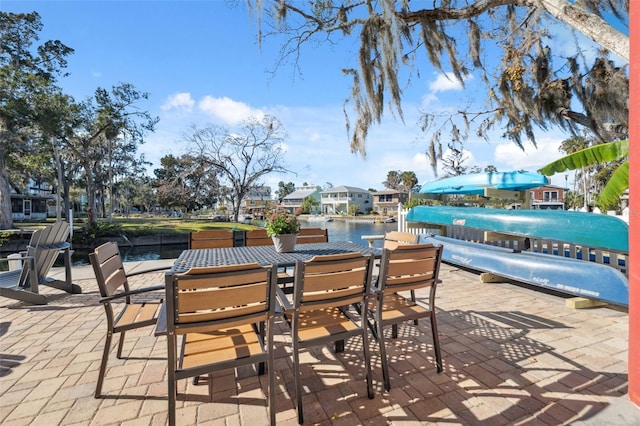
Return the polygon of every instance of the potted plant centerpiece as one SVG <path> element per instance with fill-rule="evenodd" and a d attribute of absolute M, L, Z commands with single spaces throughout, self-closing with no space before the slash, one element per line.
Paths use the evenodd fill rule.
<path fill-rule="evenodd" d="M 281 252 L 293 252 L 300 227 L 300 223 L 296 216 L 286 211 L 277 211 L 265 220 L 264 226 L 268 236 L 272 237 L 276 251 Z"/>

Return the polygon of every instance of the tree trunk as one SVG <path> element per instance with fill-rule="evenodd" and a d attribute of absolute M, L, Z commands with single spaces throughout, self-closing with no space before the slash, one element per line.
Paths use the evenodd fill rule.
<path fill-rule="evenodd" d="M 68 222 L 70 219 L 68 215 L 69 210 L 73 208 L 70 198 L 70 184 L 69 180 L 65 178 L 63 181 L 63 187 L 64 187 L 62 196 L 63 202 L 62 201 L 63 214 L 67 219 Z"/>
<path fill-rule="evenodd" d="M 567 0 L 486 0 L 476 2 L 459 9 L 439 7 L 406 13 L 397 12 L 399 16 L 407 22 L 420 22 L 424 20 L 455 20 L 466 19 L 479 16 L 494 7 L 512 5 L 541 8 L 554 17 L 583 34 L 605 48 L 619 56 L 629 63 L 629 37 L 618 31 L 600 17 L 587 11 Z"/>
<path fill-rule="evenodd" d="M 63 211 L 62 200 L 62 187 L 64 178 L 63 177 L 63 165 L 60 157 L 59 152 L 57 145 L 54 140 L 53 144 L 54 152 L 54 159 L 56 166 L 57 175 L 56 182 L 56 220 L 61 220 Z"/>
<path fill-rule="evenodd" d="M 95 187 L 93 173 L 91 169 L 90 165 L 83 161 L 83 167 L 85 170 L 86 194 L 87 196 L 87 216 L 89 224 L 93 227 L 97 225 L 96 212 L 96 206 Z"/>
<path fill-rule="evenodd" d="M 237 206 L 236 204 L 233 204 L 233 216 L 234 222 L 238 222 L 240 208 L 240 204 L 238 202 Z"/>
<path fill-rule="evenodd" d="M 0 127 L 0 229 L 11 229 L 13 226 L 11 197 L 10 198 L 11 191 L 5 157 L 5 153 L 6 141 L 4 140 L 5 136 L 5 132 Z"/>
<path fill-rule="evenodd" d="M 565 0 L 532 0 L 531 3 L 535 6 L 539 2 L 546 11 L 557 19 L 561 21 L 580 32 L 605 48 L 619 56 L 627 62 L 629 62 L 629 37 L 618 31 L 601 18 L 594 14 L 588 13 Z"/>

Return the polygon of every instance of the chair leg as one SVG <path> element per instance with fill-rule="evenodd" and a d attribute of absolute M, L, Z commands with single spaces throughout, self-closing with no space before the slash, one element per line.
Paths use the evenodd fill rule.
<path fill-rule="evenodd" d="M 101 398 L 101 391 L 104 379 L 111 344 L 113 333 L 109 330 L 106 335 L 104 349 L 97 382 L 95 394 L 95 398 Z"/>
<path fill-rule="evenodd" d="M 438 334 L 436 317 L 435 310 L 432 309 L 430 318 L 432 334 L 435 354 L 437 372 L 439 373 L 443 371 L 443 367 L 441 354 L 441 350 L 439 342 L 439 338 Z"/>
<path fill-rule="evenodd" d="M 258 328 L 259 334 L 263 345 L 265 344 L 266 328 L 265 322 L 264 321 L 259 323 Z M 258 375 L 264 375 L 266 371 L 266 369 L 265 362 L 260 362 L 258 365 Z"/>
<path fill-rule="evenodd" d="M 303 416 L 302 395 L 302 390 L 300 373 L 299 356 L 299 345 L 294 341 L 293 350 L 293 359 L 295 379 L 295 383 L 296 405 L 298 417 L 298 423 L 303 424 L 304 420 Z M 296 338 L 294 335 L 294 339 Z"/>
<path fill-rule="evenodd" d="M 412 303 L 416 304 L 415 290 L 411 290 L 410 293 L 410 295 Z M 418 324 L 418 320 L 417 318 L 413 320 L 413 323 L 416 327 Z"/>
<path fill-rule="evenodd" d="M 361 325 L 363 332 L 363 337 L 362 335 L 363 343 L 363 347 L 365 363 L 366 372 L 366 376 L 367 394 L 369 399 L 374 399 L 373 384 L 371 365 L 371 361 L 369 349 L 368 335 L 367 330 L 367 325 L 364 321 L 364 319 L 361 319 L 363 322 Z"/>
<path fill-rule="evenodd" d="M 208 389 L 210 398 L 210 402 L 213 402 L 213 393 L 214 389 L 213 382 L 213 374 L 208 374 L 208 378 L 207 376 L 208 382 Z"/>
<path fill-rule="evenodd" d="M 384 386 L 386 391 L 390 391 L 390 382 L 388 366 L 384 335 L 383 329 L 382 325 L 381 320 L 376 321 L 378 339 L 380 350 L 381 361 L 383 377 Z"/>
<path fill-rule="evenodd" d="M 393 324 L 392 327 L 392 337 L 393 339 L 397 339 L 398 335 L 398 324 Z"/>
<path fill-rule="evenodd" d="M 176 362 L 177 356 L 176 339 L 175 334 L 167 336 L 168 350 L 167 358 L 168 364 L 168 375 L 167 379 L 168 387 L 168 422 L 169 426 L 176 426 L 176 403 L 177 395 L 176 372 Z"/>
<path fill-rule="evenodd" d="M 269 322 L 267 332 L 267 347 L 268 353 L 267 357 L 268 391 L 267 395 L 270 420 L 270 425 L 276 425 L 275 394 L 275 384 L 274 361 L 273 339 L 274 327 L 274 322 L 272 318 Z"/>
<path fill-rule="evenodd" d="M 125 336 L 125 331 L 121 331 L 120 334 L 117 352 L 117 358 L 120 359 L 122 358 L 122 352 Z"/>
<path fill-rule="evenodd" d="M 174 377 L 169 377 L 168 382 L 168 422 L 169 426 L 176 426 L 176 396 L 177 398 L 176 391 L 177 393 L 176 385 Z"/>

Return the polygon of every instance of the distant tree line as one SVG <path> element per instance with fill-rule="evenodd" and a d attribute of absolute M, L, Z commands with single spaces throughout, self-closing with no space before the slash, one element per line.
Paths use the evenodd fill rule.
<path fill-rule="evenodd" d="M 150 164 L 137 150 L 159 122 L 143 106 L 149 95 L 128 83 L 120 83 L 109 89 L 98 87 L 92 96 L 80 101 L 64 93 L 57 83 L 66 76 L 67 58 L 75 51 L 58 40 L 50 40 L 39 44 L 39 32 L 44 28 L 38 13 L 0 13 L 0 135 L 0 229 L 9 229 L 13 227 L 11 196 L 12 188 L 22 192 L 32 179 L 38 187 L 49 182 L 59 200 L 57 217 L 77 205 L 81 187 L 86 198 L 85 209 L 90 226 L 96 226 L 98 218 L 110 217 L 114 211 L 127 212 L 134 206 L 150 211 L 159 203 L 162 207 L 190 210 L 213 205 L 222 200 L 231 202 L 236 221 L 242 200 L 252 188 L 259 186 L 266 175 L 273 172 L 284 172 L 282 143 L 287 135 L 282 125 L 275 117 L 249 118 L 234 129 L 211 126 L 190 128 L 184 135 L 190 151 L 179 157 L 167 156 L 162 159 L 160 168 L 155 170 L 155 180 L 147 175 L 147 168 Z"/>

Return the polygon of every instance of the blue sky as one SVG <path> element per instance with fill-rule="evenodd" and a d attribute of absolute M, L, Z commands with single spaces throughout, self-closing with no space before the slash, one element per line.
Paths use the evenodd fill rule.
<path fill-rule="evenodd" d="M 76 51 L 69 59 L 69 76 L 60 80 L 62 90 L 79 100 L 91 96 L 97 87 L 109 88 L 123 81 L 151 94 L 150 99 L 139 106 L 160 118 L 156 133 L 148 135 L 140 150 L 157 168 L 162 155 L 182 155 L 188 149 L 181 139 L 189 124 L 215 124 L 231 127 L 251 115 L 272 114 L 282 121 L 287 132 L 285 165 L 296 174 L 269 176 L 264 182 L 275 190 L 279 181 L 324 185 L 328 183 L 380 190 L 389 170 L 414 171 L 422 184 L 435 179 L 424 153 L 428 136 L 420 135 L 417 124 L 419 108 L 446 109 L 484 100 L 480 84 L 469 81 L 465 89 L 422 63 L 420 76 L 413 76 L 411 86 L 405 88 L 403 101 L 404 123 L 388 112 L 380 125 L 375 125 L 369 132 L 366 159 L 351 153 L 345 127 L 343 102 L 350 92 L 350 79 L 342 75 L 341 69 L 357 65 L 357 45 L 353 40 L 334 46 L 307 46 L 303 51 L 300 63 L 301 74 L 297 74 L 290 64 L 283 64 L 274 76 L 269 72 L 276 64 L 280 42 L 276 39 L 266 39 L 261 48 L 257 45 L 255 20 L 247 13 L 242 0 L 233 9 L 223 0 L 195 1 L 56 1 L 0 0 L 0 10 L 14 12 L 38 11 L 44 25 L 40 40 L 58 39 Z M 491 141 L 471 140 L 466 146 L 469 166 L 494 164 L 500 171 L 523 169 L 532 171 L 559 157 L 558 144 L 569 136 L 558 131 L 546 134 L 537 132 L 538 149 L 527 143 L 524 152 L 507 140 L 496 138 Z M 565 184 L 562 176 L 551 179 L 553 184 Z"/>

